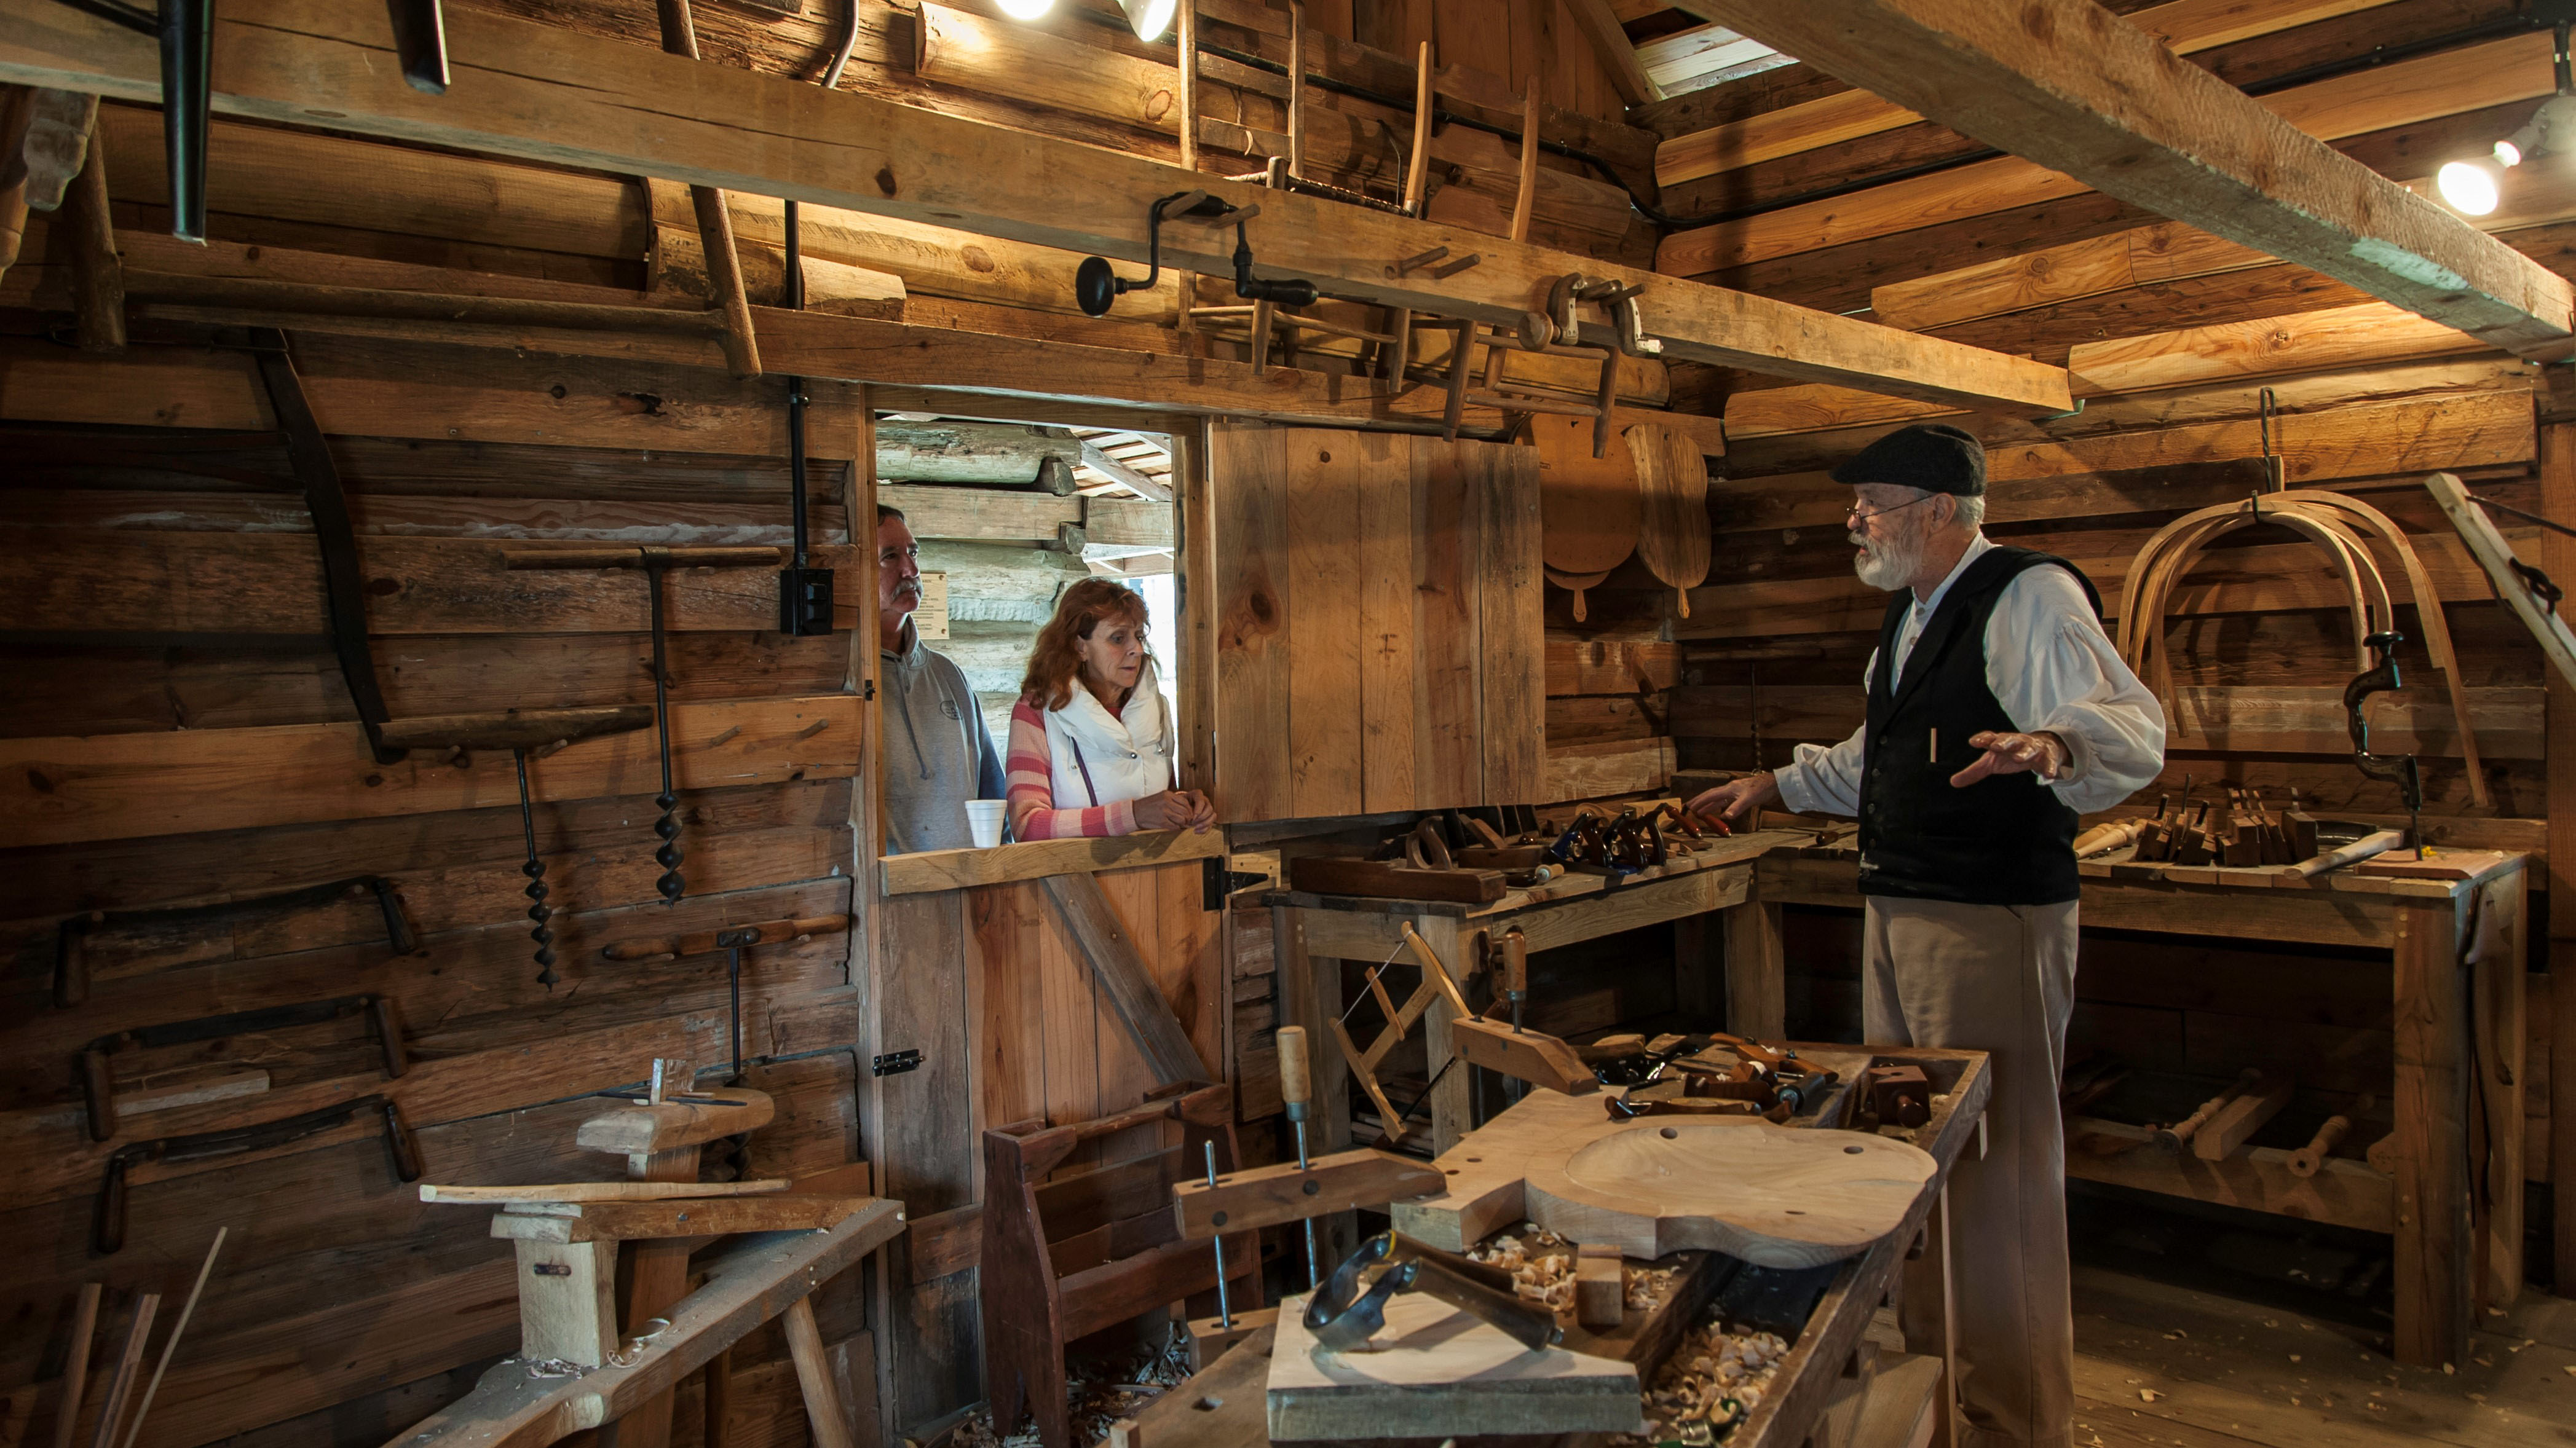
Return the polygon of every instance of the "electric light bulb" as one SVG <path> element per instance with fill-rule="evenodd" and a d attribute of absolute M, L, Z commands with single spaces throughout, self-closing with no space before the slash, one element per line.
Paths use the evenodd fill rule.
<path fill-rule="evenodd" d="M 1053 0 L 995 0 L 1004 14 L 1013 19 L 1023 21 L 1034 21 L 1046 15 L 1052 8 Z"/>
<path fill-rule="evenodd" d="M 2456 161 L 2444 164 L 2437 173 L 2437 187 L 2443 199 L 2458 211 L 2471 216 L 2486 216 L 2496 209 L 2500 200 L 2495 175 L 2488 167 L 2475 162 Z"/>
<path fill-rule="evenodd" d="M 2511 140 L 2500 140 L 2495 145 L 2493 154 L 2497 162 L 2507 168 L 2520 165 L 2524 158 L 2523 151 Z"/>
<path fill-rule="evenodd" d="M 1137 38 L 1149 42 L 1159 39 L 1171 25 L 1177 9 L 1177 0 L 1118 0 Z"/>

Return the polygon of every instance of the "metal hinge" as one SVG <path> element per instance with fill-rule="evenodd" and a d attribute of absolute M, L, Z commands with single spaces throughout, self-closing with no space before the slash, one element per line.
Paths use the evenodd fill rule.
<path fill-rule="evenodd" d="M 1216 911 L 1224 908 L 1228 896 L 1237 891 L 1268 883 L 1271 878 L 1264 874 L 1232 871 L 1223 858 L 1207 857 L 1202 860 L 1203 886 L 1203 910 Z"/>
<path fill-rule="evenodd" d="M 877 696 L 875 680 L 861 680 L 858 696 L 863 700 L 874 700 Z"/>
<path fill-rule="evenodd" d="M 922 1054 L 917 1048 L 873 1056 L 871 1067 L 872 1076 L 881 1078 L 887 1076 L 911 1071 L 922 1065 Z"/>

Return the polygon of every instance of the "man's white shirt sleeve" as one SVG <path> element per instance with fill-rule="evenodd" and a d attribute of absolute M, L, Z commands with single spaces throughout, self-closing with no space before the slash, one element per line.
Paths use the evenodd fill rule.
<path fill-rule="evenodd" d="M 2076 813 L 2091 813 L 2118 803 L 2153 780 L 2162 769 L 2166 722 L 2153 695 L 2117 655 L 2075 579 L 2063 568 L 2042 566 L 2025 570 L 2006 587 L 1989 619 L 1985 640 L 1987 686 L 2018 732 L 2052 732 L 2066 742 L 2071 759 L 2051 786 Z M 1800 813 L 1858 814 L 1866 726 L 1834 746 L 1798 745 L 1793 763 L 1775 772 L 1784 807 Z M 1864 689 L 1877 661 L 1875 652 L 1863 674 Z"/>

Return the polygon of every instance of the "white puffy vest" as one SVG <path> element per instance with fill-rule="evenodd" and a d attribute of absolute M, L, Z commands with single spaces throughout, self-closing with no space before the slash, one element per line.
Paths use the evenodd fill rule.
<path fill-rule="evenodd" d="M 1043 714 L 1051 762 L 1054 807 L 1062 810 L 1141 799 L 1174 787 L 1172 732 L 1152 662 L 1148 662 L 1121 715 L 1115 716 L 1076 678 L 1066 706 Z"/>

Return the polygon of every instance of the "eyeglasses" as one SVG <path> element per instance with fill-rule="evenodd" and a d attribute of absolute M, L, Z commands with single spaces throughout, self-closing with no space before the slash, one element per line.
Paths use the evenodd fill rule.
<path fill-rule="evenodd" d="M 1873 509 L 1857 502 L 1846 512 L 1846 523 L 1855 520 L 1863 523 L 1927 503 L 1943 495 L 1938 493 L 1927 493 L 1924 497 L 1891 508 Z"/>

